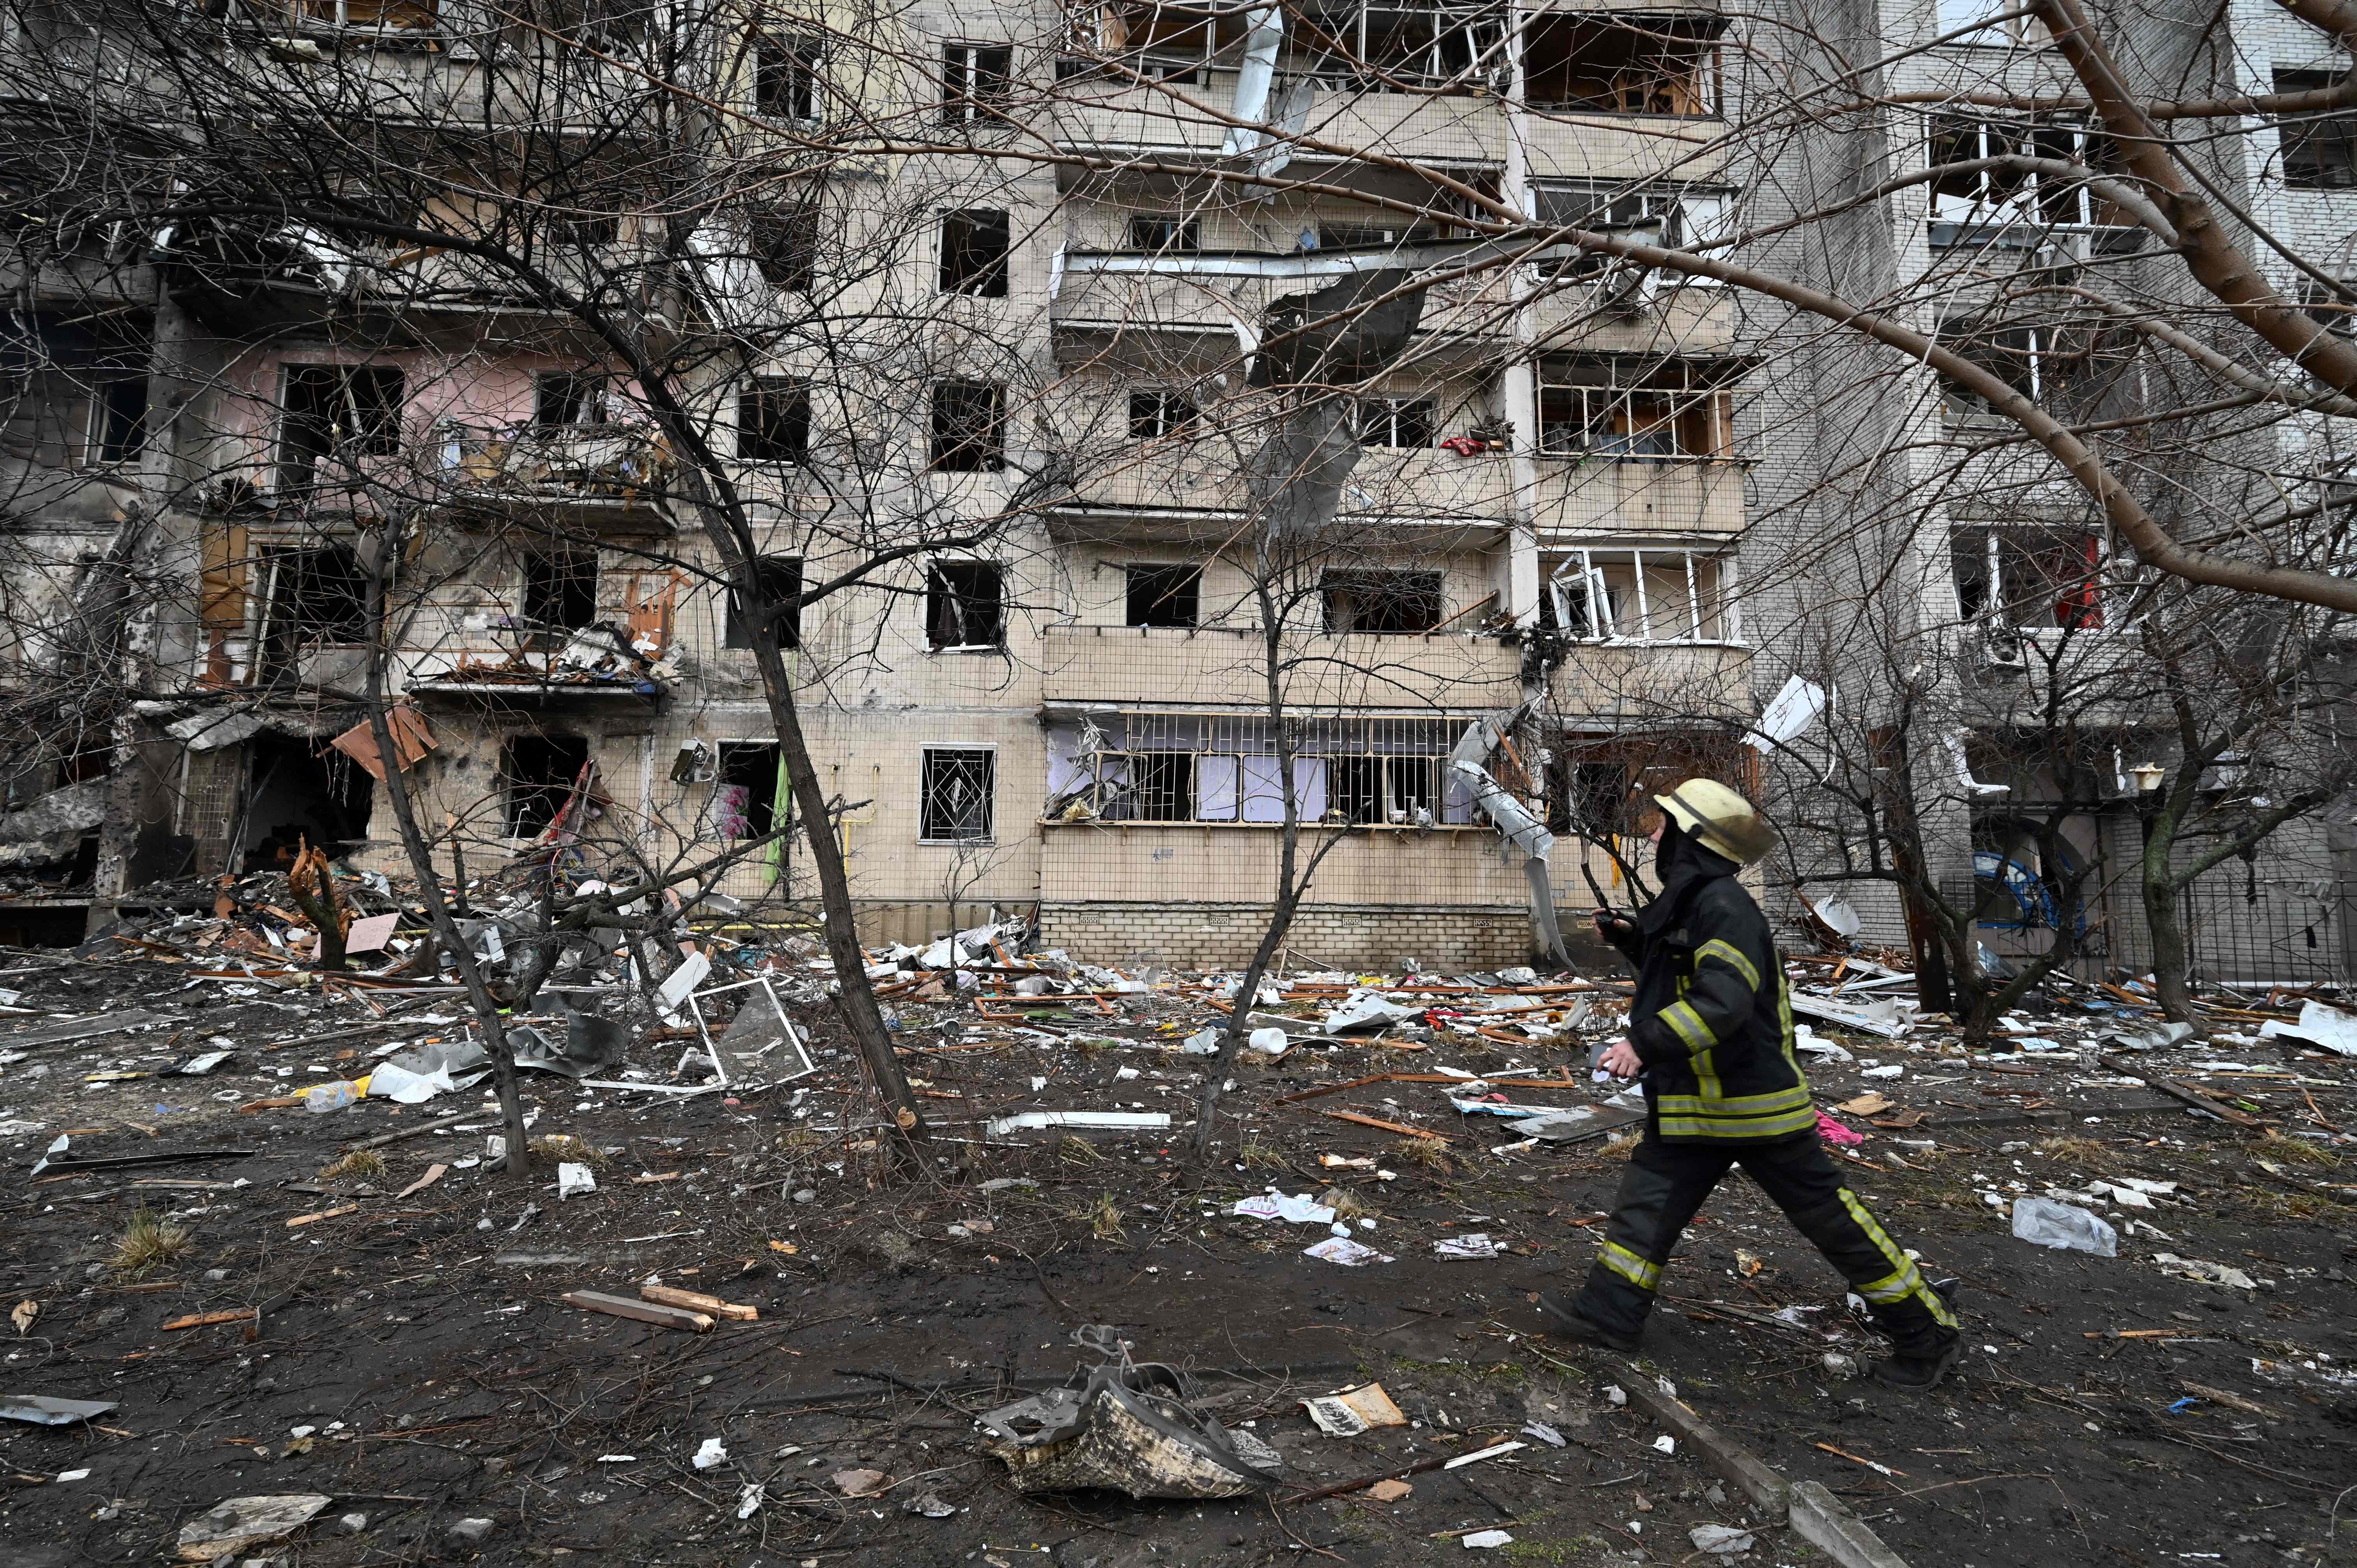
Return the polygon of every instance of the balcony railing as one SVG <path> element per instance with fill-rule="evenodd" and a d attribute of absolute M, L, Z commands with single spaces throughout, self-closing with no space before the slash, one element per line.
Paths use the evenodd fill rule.
<path fill-rule="evenodd" d="M 577 521 L 638 526 L 666 522 L 661 506 L 673 464 L 666 444 L 645 426 L 619 424 L 518 425 L 489 428 L 446 422 L 436 428 L 443 469 L 456 505 L 467 510 L 553 510 Z"/>

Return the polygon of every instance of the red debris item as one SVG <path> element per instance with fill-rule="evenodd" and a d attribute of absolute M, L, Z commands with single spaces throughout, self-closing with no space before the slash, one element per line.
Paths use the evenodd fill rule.
<path fill-rule="evenodd" d="M 1866 1135 L 1851 1129 L 1821 1110 L 1818 1113 L 1817 1131 L 1824 1141 L 1842 1146 L 1855 1146 L 1866 1141 Z"/>

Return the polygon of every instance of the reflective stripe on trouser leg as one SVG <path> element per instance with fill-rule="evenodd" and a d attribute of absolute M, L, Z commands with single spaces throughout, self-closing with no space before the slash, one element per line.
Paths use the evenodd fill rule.
<path fill-rule="evenodd" d="M 1641 1144 L 1626 1171 L 1598 1253 L 1577 1301 L 1577 1309 L 1591 1321 L 1615 1333 L 1639 1335 L 1653 1303 L 1663 1266 L 1692 1217 L 1726 1167 L 1726 1157 L 1654 1144 Z"/>
<path fill-rule="evenodd" d="M 1842 1273 L 1854 1290 L 1867 1302 L 1878 1320 L 1901 1338 L 1957 1326 L 1953 1314 L 1923 1281 L 1912 1260 L 1895 1243 L 1846 1187 L 1838 1189 L 1834 1202 L 1789 1216 L 1794 1224 Z"/>

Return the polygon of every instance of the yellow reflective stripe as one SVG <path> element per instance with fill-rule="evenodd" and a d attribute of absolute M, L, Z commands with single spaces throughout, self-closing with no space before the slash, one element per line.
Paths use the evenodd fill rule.
<path fill-rule="evenodd" d="M 1650 1293 L 1657 1289 L 1661 1267 L 1609 1240 L 1602 1243 L 1598 1261 L 1606 1268 L 1620 1275 L 1641 1289 Z"/>
<path fill-rule="evenodd" d="M 1697 950 L 1695 961 L 1697 970 L 1704 958 L 1717 957 L 1745 978 L 1749 988 L 1756 992 L 1761 983 L 1759 970 L 1739 949 L 1723 939 L 1714 939 Z"/>
<path fill-rule="evenodd" d="M 1893 1273 L 1858 1289 L 1858 1294 L 1878 1305 L 1891 1305 L 1912 1296 L 1919 1297 L 1943 1326 L 1956 1327 L 1956 1319 L 1938 1296 L 1926 1286 L 1913 1261 L 1895 1244 L 1849 1188 L 1840 1188 L 1837 1196 L 1847 1212 L 1887 1261 L 1895 1264 Z"/>
<path fill-rule="evenodd" d="M 1738 1114 L 1757 1114 L 1798 1108 L 1808 1108 L 1812 1101 L 1805 1086 L 1793 1086 L 1762 1094 L 1723 1098 L 1702 1095 L 1660 1095 L 1657 1100 L 1660 1106 L 1685 1111 Z"/>
<path fill-rule="evenodd" d="M 1663 1114 L 1658 1121 L 1663 1136 L 1722 1139 L 1764 1139 L 1786 1136 L 1814 1127 L 1816 1113 L 1812 1106 L 1798 1111 L 1769 1118 L 1725 1118 L 1698 1115 Z"/>
<path fill-rule="evenodd" d="M 1663 1007 L 1656 1016 L 1684 1042 L 1691 1054 L 1707 1050 L 1717 1042 L 1715 1036 L 1689 1004 L 1682 1000 Z"/>

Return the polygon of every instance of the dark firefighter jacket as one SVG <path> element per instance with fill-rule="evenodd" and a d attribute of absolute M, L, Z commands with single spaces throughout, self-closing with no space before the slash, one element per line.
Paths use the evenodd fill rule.
<path fill-rule="evenodd" d="M 1793 1136 L 1815 1126 L 1816 1112 L 1794 1052 L 1792 1021 L 1784 977 L 1762 912 L 1737 881 L 1734 863 L 1680 835 L 1664 860 L 1663 894 L 1613 937 L 1639 972 L 1628 1038 L 1645 1067 L 1646 1091 L 1662 1141 L 1672 1143 L 1754 1142 Z"/>

